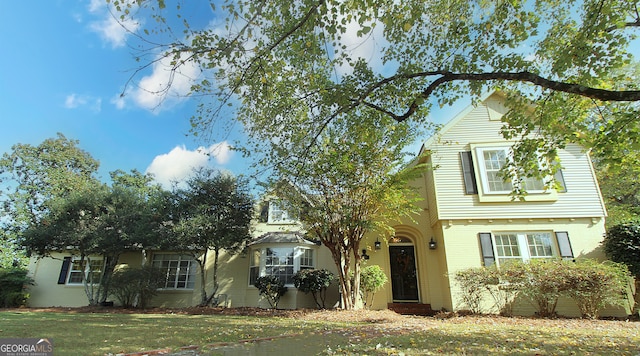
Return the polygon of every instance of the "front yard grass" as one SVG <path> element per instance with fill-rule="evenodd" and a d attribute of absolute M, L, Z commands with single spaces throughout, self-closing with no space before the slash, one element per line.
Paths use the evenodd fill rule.
<path fill-rule="evenodd" d="M 299 314 L 294 316 L 206 315 L 170 314 L 86 313 L 19 310 L 0 310 L 0 338 L 52 338 L 56 355 L 99 355 L 136 352 L 170 348 L 176 351 L 185 346 L 198 345 L 200 354 L 214 354 L 211 344 L 234 343 L 244 340 L 286 336 L 275 340 L 262 342 L 263 346 L 281 343 L 291 354 L 299 354 L 303 350 L 324 354 L 414 355 L 435 354 L 521 354 L 525 355 L 596 354 L 640 355 L 640 323 L 634 322 L 598 320 L 560 319 L 555 320 L 480 316 L 457 317 L 448 319 L 421 317 L 388 316 L 393 312 L 368 312 L 365 317 L 347 318 L 347 312 L 331 311 L 318 312 L 309 317 Z"/>

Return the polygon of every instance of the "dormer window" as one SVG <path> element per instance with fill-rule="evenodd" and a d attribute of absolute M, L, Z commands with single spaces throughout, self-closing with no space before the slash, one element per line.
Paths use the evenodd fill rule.
<path fill-rule="evenodd" d="M 269 200 L 268 217 L 268 223 L 275 224 L 286 224 L 295 223 L 295 218 L 290 215 L 290 211 L 288 207 L 284 201 L 278 200 Z"/>

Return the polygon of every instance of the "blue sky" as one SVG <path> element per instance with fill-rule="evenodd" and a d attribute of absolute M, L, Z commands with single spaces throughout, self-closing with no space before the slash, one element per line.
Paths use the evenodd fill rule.
<path fill-rule="evenodd" d="M 111 18 L 105 0 L 50 0 L 37 2 L 27 1 L 6 1 L 0 13 L 0 42 L 5 49 L 0 57 L 0 117 L 2 124 L 0 131 L 0 153 L 8 152 L 15 143 L 37 144 L 59 132 L 68 138 L 80 140 L 80 147 L 101 162 L 100 176 L 106 180 L 108 172 L 118 169 L 128 171 L 132 169 L 154 173 L 158 181 L 167 183 L 172 179 L 182 179 L 193 166 L 209 165 L 239 174 L 245 172 L 248 164 L 239 154 L 228 150 L 227 144 L 242 136 L 236 132 L 229 137 L 221 134 L 215 142 L 200 142 L 189 135 L 189 118 L 195 111 L 195 103 L 177 95 L 169 96 L 163 101 L 134 85 L 128 87 L 124 99 L 119 96 L 132 73 L 141 64 L 134 61 L 134 52 L 129 46 L 130 36 Z M 160 69 L 150 68 L 135 79 L 152 88 L 167 79 Z M 189 20 L 201 26 L 211 22 L 215 16 L 204 1 L 206 7 L 191 10 Z M 185 93 L 189 83 L 179 81 L 173 84 L 180 94 Z M 212 153 L 211 158 L 199 152 L 203 150 Z"/>
<path fill-rule="evenodd" d="M 209 164 L 241 174 L 247 165 L 238 154 L 228 151 L 222 142 L 198 142 L 188 134 L 190 126 L 188 118 L 194 113 L 195 104 L 188 100 L 170 97 L 159 105 L 135 87 L 131 88 L 123 101 L 119 96 L 132 72 L 139 66 L 127 44 L 127 36 L 110 18 L 104 0 L 92 1 L 53 1 L 7 1 L 0 12 L 0 41 L 6 50 L 0 57 L 0 109 L 0 152 L 8 152 L 15 143 L 27 143 L 36 145 L 59 132 L 70 138 L 80 140 L 80 146 L 101 162 L 100 176 L 107 178 L 109 172 L 117 169 L 151 171 L 163 182 L 172 174 L 179 178 L 189 167 L 206 164 L 208 157 L 197 152 L 199 147 L 219 147 Z M 152 70 L 146 74 L 148 80 L 154 80 Z M 213 17 L 210 12 L 201 14 L 207 18 Z"/>

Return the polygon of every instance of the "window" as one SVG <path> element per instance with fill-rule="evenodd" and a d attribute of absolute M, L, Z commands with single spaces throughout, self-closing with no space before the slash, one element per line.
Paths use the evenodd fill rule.
<path fill-rule="evenodd" d="M 264 247 L 266 248 L 255 249 L 251 251 L 250 271 L 249 284 L 254 285 L 256 280 L 259 276 L 274 275 L 278 277 L 288 285 L 293 285 L 293 277 L 300 269 L 310 269 L 314 268 L 314 250 L 309 248 L 297 247 Z"/>
<path fill-rule="evenodd" d="M 493 241 L 488 241 L 482 242 L 483 256 L 485 259 L 485 265 L 487 265 L 487 257 L 492 258 L 494 251 L 486 251 L 492 248 L 491 245 L 495 248 L 495 259 L 497 259 L 498 264 L 502 264 L 517 260 L 521 261 L 525 261 L 538 258 L 549 258 L 558 257 L 559 253 L 556 241 L 549 232 L 504 232 L 493 234 Z M 489 234 L 480 234 L 481 238 L 491 238 Z"/>
<path fill-rule="evenodd" d="M 293 284 L 294 266 L 294 248 L 266 248 L 265 275 L 276 275 L 280 280 L 285 282 L 285 284 Z"/>
<path fill-rule="evenodd" d="M 507 153 L 501 149 L 499 150 L 482 150 L 482 162 L 481 171 L 484 173 L 482 178 L 486 188 L 490 192 L 511 192 L 512 188 L 512 184 L 508 181 L 504 181 L 500 174 L 500 170 L 505 166 L 507 158 Z"/>
<path fill-rule="evenodd" d="M 71 262 L 68 275 L 67 284 L 83 284 L 83 278 L 86 278 L 87 283 L 98 284 L 102 273 L 103 265 L 103 259 L 95 259 L 86 258 L 82 260 L 78 257 L 74 257 Z"/>
<path fill-rule="evenodd" d="M 512 192 L 513 186 L 510 180 L 505 181 L 499 171 L 506 165 L 510 155 L 509 149 L 505 147 L 503 148 L 485 147 L 476 148 L 480 162 L 479 167 L 481 174 L 482 185 L 485 193 L 494 194 L 508 194 Z M 544 190 L 544 182 L 540 179 L 532 177 L 526 177 L 523 181 L 524 188 L 529 192 L 540 192 Z"/>
<path fill-rule="evenodd" d="M 293 217 L 290 214 L 284 202 L 276 200 L 271 200 L 269 203 L 268 219 L 268 223 L 294 223 L 295 221 Z"/>
<path fill-rule="evenodd" d="M 195 282 L 196 263 L 192 256 L 188 255 L 170 254 L 155 254 L 153 260 L 153 266 L 162 270 L 165 275 L 165 281 L 162 289 L 193 289 Z"/>

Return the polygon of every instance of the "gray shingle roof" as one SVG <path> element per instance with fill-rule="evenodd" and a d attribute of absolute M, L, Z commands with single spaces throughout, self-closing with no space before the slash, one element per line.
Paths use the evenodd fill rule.
<path fill-rule="evenodd" d="M 300 245 L 316 245 L 316 243 L 312 241 L 305 239 L 303 234 L 299 232 L 268 232 L 256 238 L 256 239 L 249 243 L 249 245 L 263 244 L 274 243 L 292 243 Z"/>

